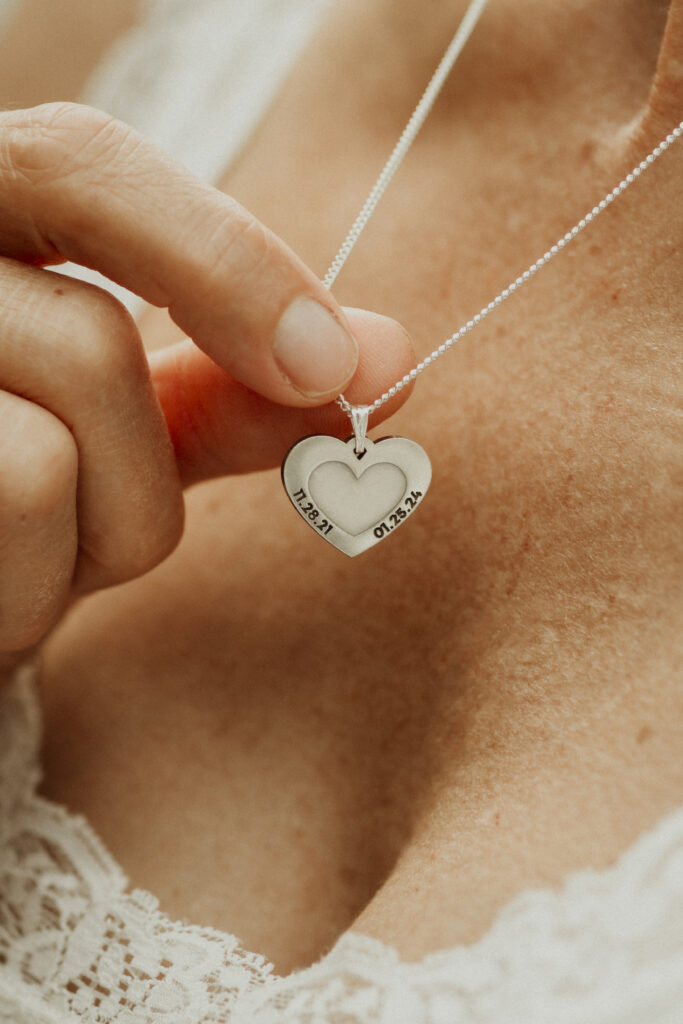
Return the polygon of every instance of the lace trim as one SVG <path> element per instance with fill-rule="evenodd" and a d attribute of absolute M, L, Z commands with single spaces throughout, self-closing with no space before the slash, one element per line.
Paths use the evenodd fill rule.
<path fill-rule="evenodd" d="M 348 932 L 320 963 L 285 978 L 277 977 L 266 959 L 242 949 L 234 936 L 173 921 L 159 911 L 157 900 L 149 893 L 129 889 L 126 877 L 87 823 L 35 794 L 40 727 L 32 669 L 24 669 L 0 698 L 0 793 L 3 799 L 3 842 L 0 851 L 0 1024 L 64 1024 L 75 1021 L 97 1024 L 198 1024 L 406 1024 L 491 1024 L 514 1019 L 536 1024 L 577 1024 L 681 1024 L 683 1001 L 683 809 L 670 816 L 632 847 L 610 871 L 582 871 L 569 877 L 561 891 L 540 890 L 523 893 L 501 912 L 489 933 L 475 945 L 432 954 L 417 964 L 403 963 L 395 950 L 368 937 Z"/>
<path fill-rule="evenodd" d="M 196 1007 L 211 1007 L 211 1021 L 227 1020 L 234 1001 L 248 987 L 265 982 L 273 971 L 266 959 L 242 949 L 234 936 L 169 920 L 159 911 L 156 897 L 140 890 L 127 891 L 128 879 L 84 820 L 35 795 L 40 729 L 32 669 L 25 669 L 0 698 L 0 792 L 3 797 L 3 840 L 0 856 L 0 1006 L 11 1021 L 43 1018 L 16 1016 L 16 1006 L 33 1013 L 36 993 L 45 1020 L 63 1020 L 69 1013 L 79 1020 L 155 1024 L 162 1015 L 171 1016 L 175 1024 L 196 1024 Z"/>
<path fill-rule="evenodd" d="M 579 871 L 568 878 L 561 891 L 535 890 L 523 893 L 502 910 L 489 932 L 475 945 L 435 953 L 414 964 L 402 962 L 396 950 L 367 936 L 347 932 L 323 962 L 287 979 L 276 979 L 266 991 L 247 996 L 240 1006 L 250 1024 L 304 1024 L 340 1021 L 346 1024 L 490 1024 L 513 1020 L 532 1024 L 640 1024 L 681 1024 L 683 1020 L 683 810 L 678 810 L 640 840 L 609 871 Z"/>

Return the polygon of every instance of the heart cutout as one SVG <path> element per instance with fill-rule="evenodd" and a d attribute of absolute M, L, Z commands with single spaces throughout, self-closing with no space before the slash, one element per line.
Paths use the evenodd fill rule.
<path fill-rule="evenodd" d="M 374 526 L 393 510 L 406 492 L 406 477 L 398 466 L 387 462 L 371 465 L 356 477 L 350 467 L 339 461 L 322 462 L 309 476 L 309 486 L 311 498 L 324 514 L 350 535 L 355 536 Z"/>
<path fill-rule="evenodd" d="M 399 437 L 387 438 L 374 442 L 366 438 L 364 451 L 359 457 L 355 452 L 355 437 L 344 442 L 325 435 L 314 435 L 296 443 L 284 460 L 282 472 L 284 486 L 293 505 L 310 526 L 331 544 L 350 556 L 355 556 L 382 540 L 408 519 L 426 493 L 431 480 L 431 466 L 425 451 L 413 441 Z"/>

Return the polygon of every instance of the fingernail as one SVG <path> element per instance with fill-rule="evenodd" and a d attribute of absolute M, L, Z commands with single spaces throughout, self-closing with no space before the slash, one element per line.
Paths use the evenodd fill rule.
<path fill-rule="evenodd" d="M 356 368 L 358 357 L 358 346 L 352 335 L 331 313 L 316 301 L 307 297 L 301 297 L 294 300 L 281 317 L 275 333 L 273 352 L 277 365 L 296 390 L 308 397 L 312 397 L 340 389 L 345 385 Z"/>

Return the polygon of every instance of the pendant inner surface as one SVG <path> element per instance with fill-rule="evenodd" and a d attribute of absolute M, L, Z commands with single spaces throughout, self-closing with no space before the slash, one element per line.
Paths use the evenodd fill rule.
<path fill-rule="evenodd" d="M 373 526 L 401 500 L 406 490 L 407 481 L 402 471 L 395 465 L 385 462 L 371 466 L 357 478 L 346 464 L 336 461 L 323 463 L 312 472 L 309 478 L 309 488 L 312 499 L 326 515 L 333 519 L 340 528 L 352 536 L 356 536 L 369 527 Z"/>

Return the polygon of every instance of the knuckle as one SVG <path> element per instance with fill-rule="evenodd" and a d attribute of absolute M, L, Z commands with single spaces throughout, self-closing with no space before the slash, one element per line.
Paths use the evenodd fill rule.
<path fill-rule="evenodd" d="M 77 409 L 80 399 L 87 399 L 100 392 L 113 394 L 117 387 L 134 387 L 148 381 L 149 371 L 138 327 L 128 310 L 110 293 L 96 286 L 44 271 L 24 267 L 0 260 L 0 269 L 8 271 L 3 275 L 3 293 L 0 297 L 0 340 L 12 338 L 16 361 L 24 353 L 28 367 L 41 352 L 40 378 L 45 380 L 50 366 L 55 367 L 62 381 L 69 381 L 71 406 Z M 48 278 L 55 283 L 48 286 Z"/>
<path fill-rule="evenodd" d="M 150 525 L 147 530 L 137 530 L 134 536 L 129 537 L 125 546 L 106 560 L 95 557 L 102 575 L 108 585 L 118 584 L 132 580 L 144 575 L 160 565 L 176 548 L 182 536 L 184 523 L 182 505 L 179 501 L 177 512 L 165 515 L 162 520 Z"/>
<path fill-rule="evenodd" d="M 126 381 L 142 372 L 146 378 L 147 373 L 140 334 L 133 318 L 123 305 L 106 292 L 97 289 L 84 294 L 80 310 L 81 326 L 79 333 L 79 357 L 84 361 L 92 382 L 111 387 L 118 381 Z"/>
<path fill-rule="evenodd" d="M 90 168 L 110 158 L 113 151 L 121 148 L 133 133 L 131 129 L 110 115 L 91 107 L 74 103 L 59 102 L 47 104 L 3 116 L 0 124 L 4 129 L 1 134 L 0 162 L 3 168 L 13 176 L 37 184 L 45 182 L 50 184 L 73 173 L 86 165 Z"/>
<path fill-rule="evenodd" d="M 279 247 L 274 235 L 258 220 L 233 201 L 231 215 L 220 220 L 212 229 L 203 249 L 203 257 L 209 267 L 205 280 L 209 290 L 228 281 L 233 285 L 243 280 L 265 275 L 269 266 L 275 262 Z"/>
<path fill-rule="evenodd" d="M 49 343 L 54 350 L 54 358 L 74 380 L 74 388 L 85 393 L 105 389 L 110 393 L 120 384 L 126 386 L 147 378 L 148 370 L 139 331 L 133 317 L 119 301 L 103 289 L 79 282 L 72 300 L 54 307 Z M 45 310 L 41 311 L 44 320 Z"/>
<path fill-rule="evenodd" d="M 57 619 L 64 605 L 64 580 L 71 577 L 70 566 L 68 573 L 63 570 L 58 574 L 64 579 L 58 580 L 54 579 L 55 574 L 48 570 L 39 585 L 30 592 L 23 601 L 13 602 L 11 607 L 0 602 L 0 651 L 17 651 L 26 650 L 36 645 L 45 635 Z"/>
<path fill-rule="evenodd" d="M 142 575 L 160 565 L 176 549 L 182 534 L 182 524 L 170 524 L 165 528 L 157 528 L 149 538 L 145 549 L 138 552 L 134 552 L 129 564 L 129 571 L 133 571 L 136 576 Z"/>
<path fill-rule="evenodd" d="M 181 539 L 184 527 L 184 504 L 179 482 L 175 490 L 166 494 L 162 503 L 152 498 L 147 519 L 149 524 L 147 531 L 141 531 L 140 543 L 129 552 L 129 568 L 134 570 L 135 575 L 141 575 L 160 564 L 174 551 Z"/>
<path fill-rule="evenodd" d="M 0 501 L 4 514 L 18 516 L 23 520 L 47 517 L 66 500 L 73 501 L 78 470 L 78 453 L 75 441 L 70 431 L 52 415 L 34 406 L 30 430 L 25 430 L 20 444 L 15 446 L 13 460 L 5 460 L 0 477 Z"/>
<path fill-rule="evenodd" d="M 25 558 L 32 562 L 34 544 L 41 545 L 57 524 L 72 522 L 75 536 L 75 518 L 78 459 L 76 445 L 68 429 L 43 409 L 31 406 L 29 418 L 16 424 L 21 440 L 5 446 L 0 473 L 0 650 L 24 650 L 38 642 L 53 623 L 63 604 L 73 566 L 58 543 L 50 552 L 34 579 L 29 572 L 27 581 L 22 568 Z"/>
<path fill-rule="evenodd" d="M 0 651 L 5 655 L 25 651 L 33 647 L 40 641 L 47 631 L 49 624 L 45 625 L 35 622 L 25 622 L 11 609 L 5 609 L 0 603 Z"/>

